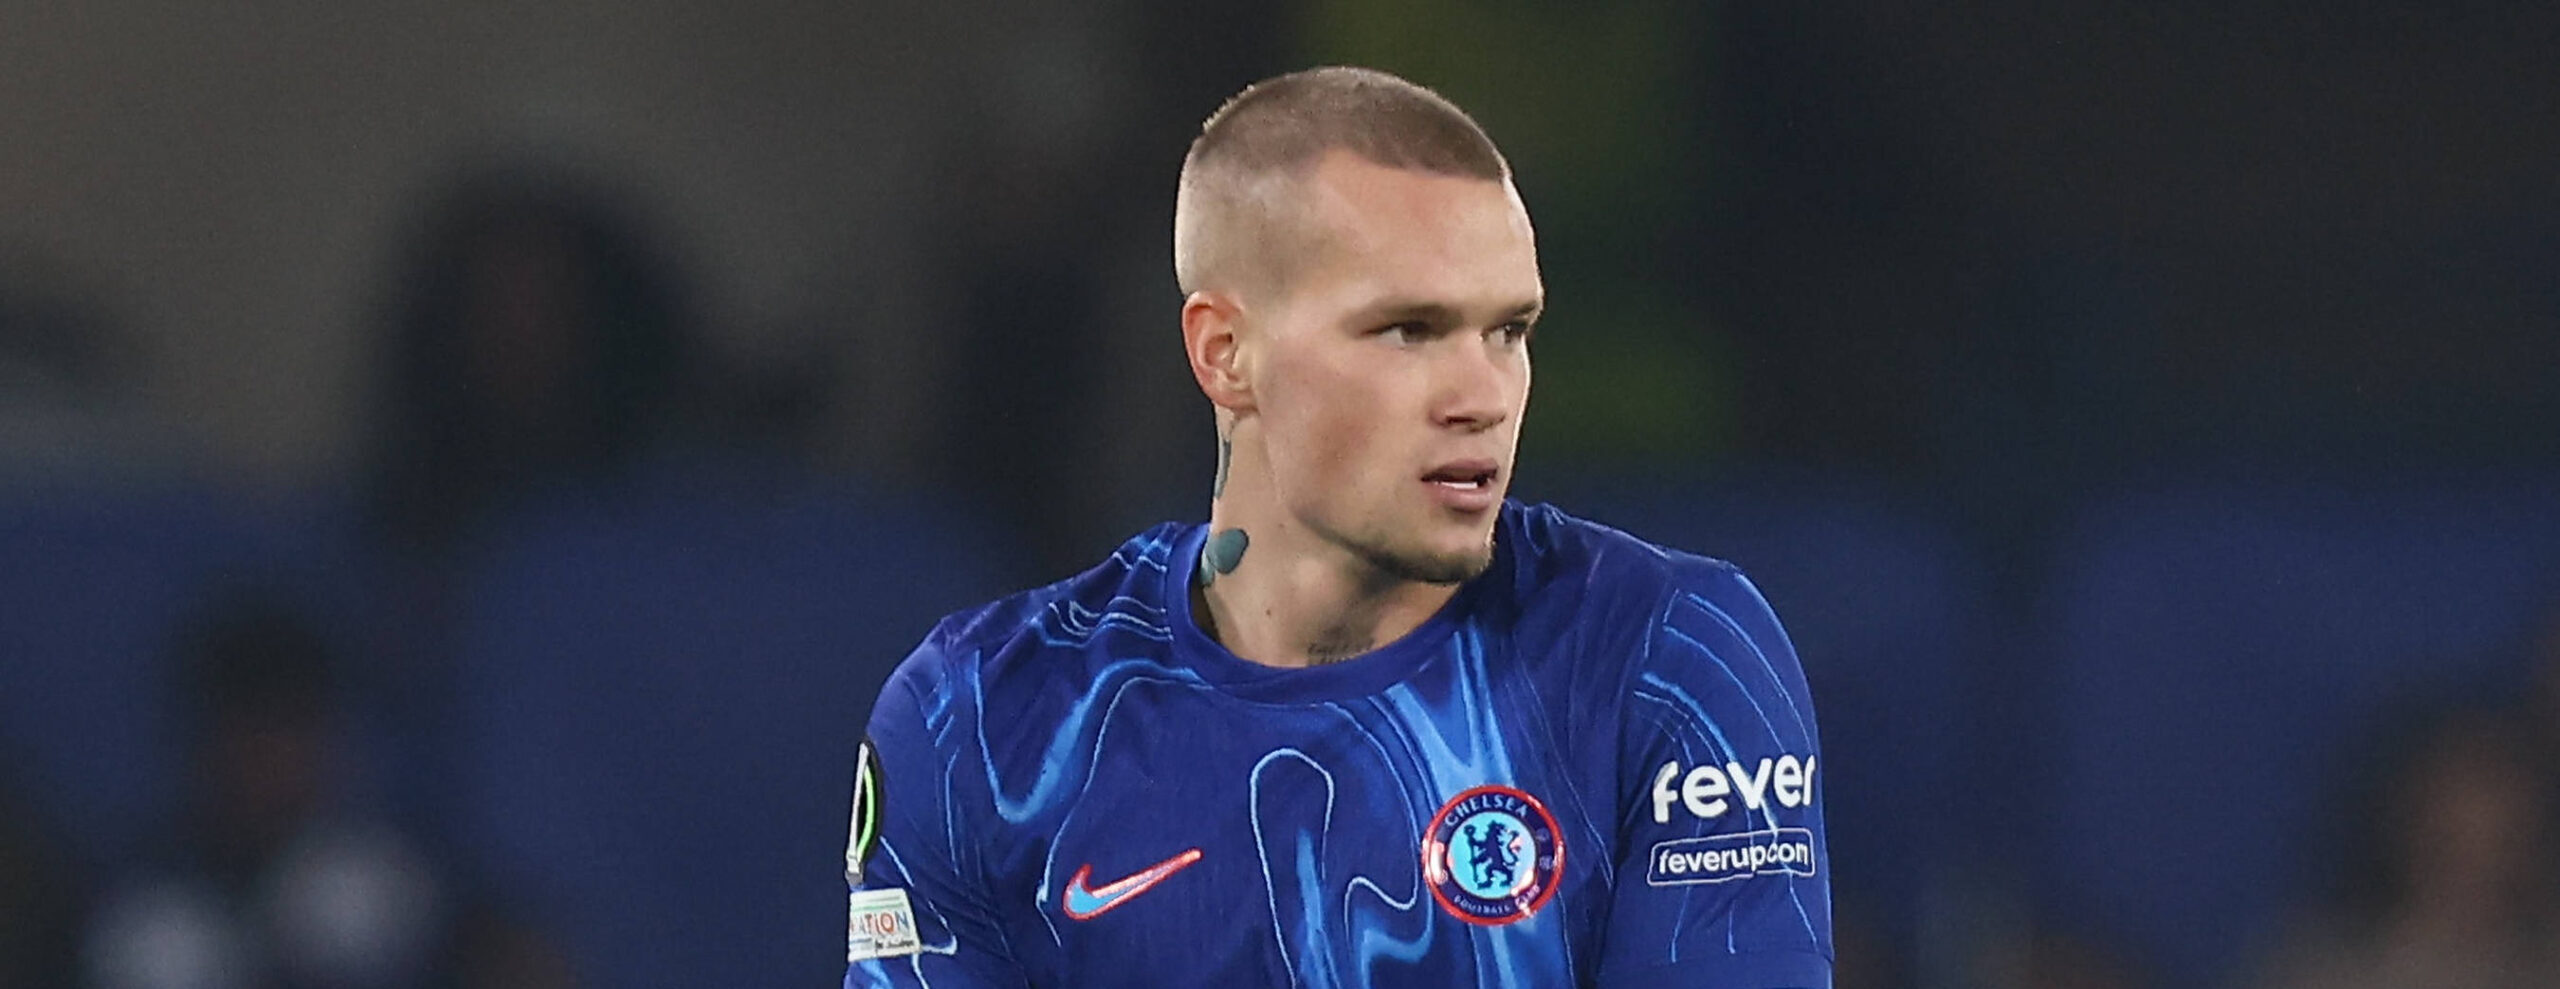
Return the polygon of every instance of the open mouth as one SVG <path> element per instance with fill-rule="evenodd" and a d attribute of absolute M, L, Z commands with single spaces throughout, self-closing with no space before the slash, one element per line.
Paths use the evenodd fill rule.
<path fill-rule="evenodd" d="M 1425 482 L 1460 491 L 1488 491 L 1498 475 L 1498 468 L 1490 462 L 1469 461 L 1443 465 L 1422 477 Z"/>

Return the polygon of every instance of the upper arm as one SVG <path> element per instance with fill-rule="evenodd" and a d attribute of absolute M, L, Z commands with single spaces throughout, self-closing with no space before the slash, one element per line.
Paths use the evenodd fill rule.
<path fill-rule="evenodd" d="M 973 748 L 973 713 L 958 704 L 941 703 L 940 648 L 930 640 L 902 665 L 876 701 L 865 743 L 868 756 L 856 769 L 855 804 L 847 854 L 849 905 L 847 988 L 924 986 L 988 989 L 1025 986 L 1027 981 L 1007 949 L 994 900 L 977 866 L 980 814 L 974 813 L 965 762 Z"/>
<path fill-rule="evenodd" d="M 1627 690 L 1625 729 L 1620 741 L 1620 851 L 1600 985 L 1710 985 L 1746 989 L 1829 985 L 1831 946 L 1829 893 L 1821 798 L 1823 772 L 1812 704 L 1791 643 L 1764 599 L 1738 572 L 1723 564 L 1691 559 L 1660 602 Z"/>

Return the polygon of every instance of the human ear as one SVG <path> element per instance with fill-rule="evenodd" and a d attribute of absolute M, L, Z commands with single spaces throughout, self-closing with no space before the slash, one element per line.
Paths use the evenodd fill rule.
<path fill-rule="evenodd" d="M 1233 412 L 1249 411 L 1254 405 L 1250 378 L 1250 350 L 1244 335 L 1242 308 L 1232 296 L 1212 291 L 1192 292 L 1185 300 L 1181 314 L 1182 333 L 1190 367 L 1202 391 L 1216 407 Z"/>

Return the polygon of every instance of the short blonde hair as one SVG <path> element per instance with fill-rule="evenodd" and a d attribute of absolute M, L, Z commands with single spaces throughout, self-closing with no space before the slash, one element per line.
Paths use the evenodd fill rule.
<path fill-rule="evenodd" d="M 1208 117 L 1185 157 L 1177 192 L 1174 239 L 1174 271 L 1184 293 L 1199 291 L 1227 278 L 1248 277 L 1268 282 L 1284 281 L 1296 247 L 1287 219 L 1289 187 L 1327 151 L 1342 150 L 1382 166 L 1493 181 L 1508 181 L 1510 167 L 1487 134 L 1463 110 L 1433 91 L 1386 72 L 1356 67 L 1319 67 L 1270 78 L 1245 88 Z"/>

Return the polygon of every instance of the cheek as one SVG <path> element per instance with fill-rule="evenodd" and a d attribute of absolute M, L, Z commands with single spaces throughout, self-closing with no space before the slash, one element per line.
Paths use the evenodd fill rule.
<path fill-rule="evenodd" d="M 1272 399 L 1265 404 L 1275 468 L 1322 485 L 1323 489 L 1309 492 L 1318 496 L 1359 480 L 1372 450 L 1378 444 L 1381 425 L 1392 413 L 1387 405 L 1394 392 L 1377 369 L 1301 360 L 1274 368 Z"/>

